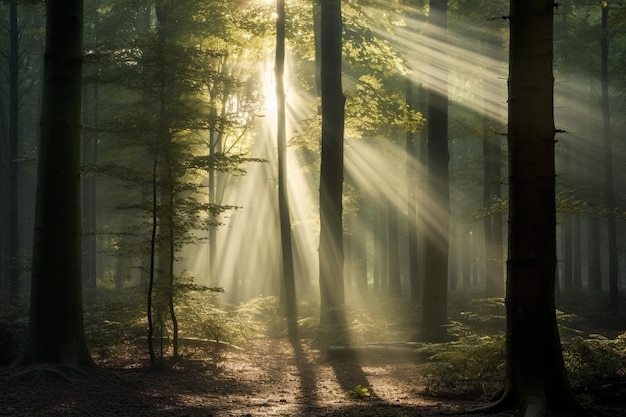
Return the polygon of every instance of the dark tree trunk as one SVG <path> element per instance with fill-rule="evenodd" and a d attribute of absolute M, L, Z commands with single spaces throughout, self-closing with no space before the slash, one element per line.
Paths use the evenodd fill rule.
<path fill-rule="evenodd" d="M 26 344 L 17 364 L 42 363 L 54 363 L 75 366 L 94 366 L 87 348 L 83 325 L 81 264 L 80 159 L 82 48 L 83 7 L 82 0 L 47 0 L 46 5 L 46 44 L 44 62 L 42 107 L 41 114 L 36 207 L 31 286 L 30 318 Z"/>
<path fill-rule="evenodd" d="M 600 220 L 598 216 L 593 216 L 587 221 L 588 233 L 588 248 L 587 252 L 588 258 L 588 289 L 595 291 L 602 291 L 602 274 L 600 248 Z"/>
<path fill-rule="evenodd" d="M 297 308 L 291 225 L 289 209 L 286 154 L 286 99 L 284 85 L 285 45 L 285 0 L 277 0 L 276 9 L 276 43 L 275 66 L 277 117 L 278 178 L 278 196 L 282 257 L 283 292 L 289 336 L 293 338 L 297 338 Z"/>
<path fill-rule="evenodd" d="M 571 216 L 567 215 L 563 215 L 563 223 L 561 226 L 561 236 L 562 258 L 562 264 L 563 264 L 561 281 L 563 290 L 571 290 L 573 283 L 573 276 L 572 265 L 573 261 L 572 256 L 572 234 L 573 230 L 570 221 Z"/>
<path fill-rule="evenodd" d="M 434 341 L 446 338 L 444 326 L 448 321 L 447 310 L 449 235 L 450 212 L 449 189 L 448 113 L 448 100 L 446 91 L 439 90 L 431 84 L 428 95 L 428 195 L 436 208 L 425 228 L 425 270 L 422 297 L 422 318 L 419 339 Z M 447 40 L 447 0 L 431 0 L 429 22 L 434 37 L 443 42 Z M 437 69 L 445 90 L 447 77 L 447 71 L 444 64 L 438 64 Z"/>
<path fill-rule="evenodd" d="M 149 352 L 150 362 L 153 368 L 157 366 L 153 339 L 154 333 L 153 304 L 153 298 L 155 283 L 155 267 L 157 239 L 158 221 L 158 159 L 158 155 L 156 152 L 153 159 L 152 176 L 152 213 L 151 226 L 150 249 L 150 260 L 148 280 L 147 302 L 146 306 L 147 310 L 148 331 L 147 340 Z"/>
<path fill-rule="evenodd" d="M 549 411 L 570 412 L 578 405 L 571 391 L 565 370 L 555 312 L 556 228 L 555 181 L 552 53 L 553 49 L 553 3 L 542 0 L 512 0 L 510 14 L 511 30 L 510 37 L 508 134 L 509 154 L 509 254 L 507 266 L 506 312 L 507 316 L 506 345 L 506 387 L 498 406 L 522 406 L 528 416 L 544 415 Z"/>
<path fill-rule="evenodd" d="M 503 243 L 503 237 L 502 214 L 497 211 L 490 210 L 490 214 L 484 218 L 485 264 L 485 296 L 490 297 L 502 297 L 504 293 Z M 493 204 L 498 202 L 501 197 L 501 146 L 498 138 L 490 132 L 487 116 L 483 116 L 483 128 L 482 133 L 483 137 L 484 179 L 484 206 L 488 211 Z"/>
<path fill-rule="evenodd" d="M 608 62 L 609 44 L 608 15 L 609 7 L 607 3 L 603 2 L 601 6 L 602 10 L 601 65 L 601 87 L 602 91 L 601 106 L 603 122 L 604 156 L 605 178 L 605 202 L 607 210 L 608 259 L 609 309 L 616 314 L 619 310 L 619 287 L 618 277 L 619 267 L 616 230 L 616 220 L 614 211 L 615 201 L 613 186 L 612 136 L 611 127 L 611 119 L 609 97 L 609 83 Z"/>
<path fill-rule="evenodd" d="M 20 287 L 20 264 L 18 200 L 19 202 L 18 171 L 19 121 L 19 53 L 17 0 L 10 2 L 9 8 L 10 28 L 9 80 L 9 193 L 8 197 L 9 203 L 8 217 L 9 221 L 8 227 L 9 267 L 8 294 L 11 300 L 18 299 Z"/>
<path fill-rule="evenodd" d="M 9 225 L 12 220 L 9 219 L 9 199 L 0 199 L 0 294 L 4 295 L 8 295 L 10 267 L 9 260 L 9 235 L 8 231 Z M 8 139 L 5 126 L 4 105 L 4 101 L 2 96 L 0 96 L 0 195 L 9 195 L 9 162 Z"/>
<path fill-rule="evenodd" d="M 576 289 L 582 289 L 582 229 L 581 218 L 580 214 L 576 213 L 573 220 L 573 255 L 572 253 L 573 261 L 572 273 L 573 275 L 573 287 Z"/>
<path fill-rule="evenodd" d="M 346 321 L 344 298 L 343 265 L 344 259 L 342 237 L 343 232 L 342 219 L 343 155 L 344 127 L 344 111 L 345 99 L 342 89 L 341 69 L 342 51 L 342 17 L 340 0 L 321 0 L 321 76 L 322 122 L 320 189 L 320 215 L 319 276 L 321 304 L 320 321 L 321 325 L 345 325 Z"/>

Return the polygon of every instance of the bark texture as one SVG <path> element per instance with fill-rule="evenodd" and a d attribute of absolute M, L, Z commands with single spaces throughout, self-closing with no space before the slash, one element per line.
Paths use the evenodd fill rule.
<path fill-rule="evenodd" d="M 323 325 L 342 325 L 346 322 L 344 300 L 343 265 L 344 258 L 343 247 L 342 203 L 343 167 L 344 115 L 345 98 L 342 89 L 341 69 L 342 29 L 341 0 L 321 0 L 321 74 L 322 122 L 320 189 L 320 239 L 319 252 L 321 312 L 319 321 Z"/>
<path fill-rule="evenodd" d="M 525 409 L 526 415 L 544 415 L 552 411 L 572 411 L 577 407 L 567 379 L 557 327 L 554 297 L 556 264 L 556 230 L 554 136 L 552 55 L 553 51 L 553 3 L 545 0 L 512 0 L 510 14 L 511 28 L 510 45 L 508 134 L 509 156 L 509 255 L 507 263 L 506 311 L 507 315 L 506 347 L 507 351 L 507 376 L 505 392 L 500 405 L 519 405 Z"/>
<path fill-rule="evenodd" d="M 428 194 L 433 203 L 430 220 L 426 222 L 425 263 L 425 271 L 422 296 L 422 315 L 419 339 L 424 340 L 437 341 L 445 339 L 445 330 L 442 326 L 447 323 L 447 304 L 450 207 L 449 192 L 448 113 L 447 83 L 447 69 L 445 64 L 437 63 L 437 72 L 442 81 L 442 91 L 431 85 L 428 94 Z M 443 42 L 447 38 L 447 0 L 431 0 L 429 21 L 433 35 Z"/>
<path fill-rule="evenodd" d="M 82 307 L 80 199 L 80 144 L 82 53 L 82 0 L 47 0 L 46 5 L 46 37 L 37 183 L 29 329 L 25 348 L 17 364 L 53 363 L 74 366 L 93 365 L 85 340 Z"/>

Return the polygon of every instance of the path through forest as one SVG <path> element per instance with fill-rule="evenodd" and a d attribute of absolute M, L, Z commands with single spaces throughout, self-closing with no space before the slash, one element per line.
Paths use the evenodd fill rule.
<path fill-rule="evenodd" d="M 229 349 L 209 352 L 211 360 L 200 347 L 188 352 L 189 358 L 160 371 L 147 371 L 147 362 L 138 362 L 137 357 L 146 358 L 145 353 L 134 347 L 123 353 L 104 350 L 94 352 L 94 357 L 104 370 L 117 369 L 111 372 L 99 372 L 82 375 L 71 372 L 30 372 L 22 376 L 10 375 L 5 368 L 0 375 L 0 416 L 134 416 L 198 416 L 398 416 L 435 416 L 458 413 L 481 404 L 479 398 L 459 399 L 436 398 L 425 395 L 427 389 L 420 374 L 420 364 L 406 360 L 394 361 L 387 358 L 383 361 L 327 361 L 320 352 L 305 342 L 294 345 L 283 339 L 260 338 L 252 340 L 243 350 Z M 605 408 L 607 415 L 623 415 L 623 410 Z M 510 416 L 511 412 L 497 415 Z"/>

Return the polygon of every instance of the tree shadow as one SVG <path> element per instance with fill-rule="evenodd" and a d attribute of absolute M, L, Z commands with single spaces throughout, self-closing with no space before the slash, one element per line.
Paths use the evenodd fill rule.
<path fill-rule="evenodd" d="M 364 391 L 357 387 L 367 388 L 367 393 L 373 397 L 375 397 L 375 393 L 370 386 L 368 379 L 363 370 L 361 360 L 356 356 L 354 357 L 341 360 L 331 360 L 329 364 L 333 370 L 337 381 L 343 393 L 352 393 L 357 396 L 363 395 Z"/>
<path fill-rule="evenodd" d="M 317 407 L 318 397 L 317 390 L 316 375 L 313 364 L 311 363 L 304 350 L 300 339 L 296 336 L 290 338 L 290 342 L 293 348 L 295 363 L 298 373 L 300 385 L 301 399 L 301 403 L 300 405 L 303 411 L 312 410 Z"/>

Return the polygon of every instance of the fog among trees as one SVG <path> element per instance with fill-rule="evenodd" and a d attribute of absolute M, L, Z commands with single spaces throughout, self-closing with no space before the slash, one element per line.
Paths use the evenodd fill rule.
<path fill-rule="evenodd" d="M 0 387 L 5 415 L 318 415 L 427 416 L 469 412 L 485 415 L 622 415 L 626 386 L 625 239 L 626 202 L 620 192 L 626 183 L 626 5 L 609 2 L 401 0 L 124 0 L 3 0 L 0 4 Z M 29 403 L 26 393 L 48 390 Z M 115 405 L 95 400 L 120 396 Z"/>

